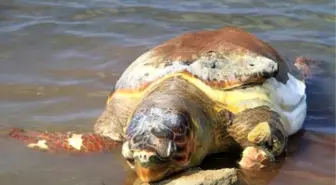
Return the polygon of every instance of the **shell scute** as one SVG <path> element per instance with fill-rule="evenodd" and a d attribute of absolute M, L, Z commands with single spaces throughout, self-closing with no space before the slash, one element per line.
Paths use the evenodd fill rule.
<path fill-rule="evenodd" d="M 279 70 L 286 72 L 285 67 L 285 62 L 277 52 L 270 46 L 251 34 L 241 29 L 233 27 L 227 27 L 217 30 L 192 32 L 186 33 L 169 40 L 148 51 L 135 60 L 124 72 L 116 84 L 116 89 L 131 89 L 137 91 L 144 89 L 150 84 L 165 76 L 180 73 L 184 73 L 201 80 L 210 86 L 217 88 L 223 88 L 225 89 L 255 82 L 261 82 L 272 76 L 276 76 Z"/>

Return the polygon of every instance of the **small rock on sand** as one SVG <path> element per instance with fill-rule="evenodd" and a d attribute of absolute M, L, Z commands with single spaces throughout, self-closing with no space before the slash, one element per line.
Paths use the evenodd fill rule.
<path fill-rule="evenodd" d="M 141 182 L 138 178 L 134 183 L 134 185 L 238 185 L 239 181 L 238 177 L 237 170 L 232 168 L 228 168 L 215 170 L 202 170 L 199 168 L 194 168 L 165 180 L 155 183 L 147 184 L 149 183 L 145 183 Z"/>

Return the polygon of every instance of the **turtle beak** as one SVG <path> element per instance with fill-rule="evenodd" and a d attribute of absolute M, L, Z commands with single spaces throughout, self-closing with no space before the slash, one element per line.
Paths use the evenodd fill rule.
<path fill-rule="evenodd" d="M 151 139 L 160 144 L 157 144 L 156 148 L 154 148 L 149 146 L 145 146 L 137 144 L 127 141 L 123 144 L 122 150 L 122 154 L 131 168 L 135 170 L 139 178 L 144 182 L 152 182 L 160 180 L 164 178 L 176 169 L 176 164 L 172 159 L 177 150 L 174 142 L 170 140 L 159 140 L 155 138 Z"/>
<path fill-rule="evenodd" d="M 168 172 L 168 168 L 165 165 L 161 166 L 157 166 L 156 168 L 148 167 L 143 166 L 141 163 L 136 162 L 135 165 L 135 170 L 138 176 L 142 182 L 148 183 L 158 181 L 164 178 Z"/>
<path fill-rule="evenodd" d="M 142 155 L 138 157 L 135 157 L 134 163 L 134 167 L 137 174 L 141 181 L 147 183 L 161 180 L 162 179 L 169 174 L 170 169 L 169 167 L 170 165 L 169 160 L 164 160 L 162 159 L 157 155 L 151 152 L 144 154 L 142 150 Z"/>

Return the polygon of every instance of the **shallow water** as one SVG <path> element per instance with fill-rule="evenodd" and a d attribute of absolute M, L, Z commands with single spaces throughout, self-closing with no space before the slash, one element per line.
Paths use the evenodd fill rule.
<path fill-rule="evenodd" d="M 323 61 L 323 73 L 308 79 L 308 115 L 304 126 L 306 131 L 294 137 L 290 143 L 289 154 L 280 166 L 274 170 L 258 174 L 249 174 L 242 177 L 252 179 L 260 184 L 280 185 L 285 184 L 326 185 L 335 184 L 335 74 L 335 1 L 314 0 L 255 1 L 211 0 L 206 2 L 199 0 L 170 1 L 92 0 L 0 0 L 0 109 L 1 125 L 36 129 L 90 131 L 95 120 L 103 109 L 106 98 L 123 70 L 138 56 L 149 48 L 182 32 L 201 29 L 211 29 L 231 25 L 239 26 L 248 30 L 269 43 L 283 55 L 290 58 L 301 55 L 309 56 Z M 72 156 L 54 155 L 29 150 L 16 142 L 5 137 L 0 137 L 0 185 L 34 185 L 38 184 L 61 185 L 93 185 L 132 184 L 135 177 L 129 170 L 121 158 L 119 152 L 76 157 Z M 216 164 L 220 163 L 222 157 L 217 157 Z"/>

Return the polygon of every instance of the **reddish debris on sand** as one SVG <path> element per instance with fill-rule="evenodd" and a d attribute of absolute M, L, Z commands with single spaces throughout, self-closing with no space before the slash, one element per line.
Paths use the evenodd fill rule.
<path fill-rule="evenodd" d="M 18 128 L 13 128 L 9 133 L 9 137 L 20 140 L 24 141 L 26 146 L 32 148 L 36 148 L 47 151 L 52 152 L 60 152 L 75 153 L 82 152 L 80 153 L 89 152 L 100 152 L 113 149 L 121 144 L 107 137 L 91 133 L 78 134 L 72 133 L 64 133 L 56 132 L 52 133 L 46 132 L 41 132 L 25 130 Z"/>

